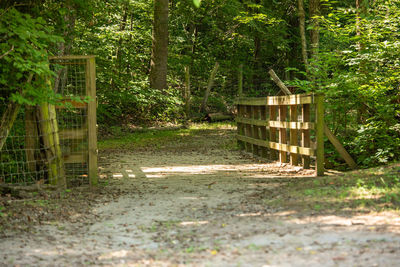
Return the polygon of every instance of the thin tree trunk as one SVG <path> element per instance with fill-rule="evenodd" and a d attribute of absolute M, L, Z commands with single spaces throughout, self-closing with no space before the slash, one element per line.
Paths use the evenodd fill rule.
<path fill-rule="evenodd" d="M 0 123 L 0 151 L 1 151 L 7 139 L 13 125 L 20 109 L 21 105 L 17 103 L 10 101 L 8 104 L 6 109 L 2 116 Z M 33 74 L 29 74 L 31 75 L 28 78 L 27 83 L 30 84 L 32 80 L 33 76 Z"/>
<path fill-rule="evenodd" d="M 312 29 L 310 33 L 311 55 L 314 59 L 317 56 L 319 48 L 319 18 L 316 17 L 320 16 L 320 0 L 310 0 L 309 3 L 309 9 L 311 20 L 311 25 Z"/>
<path fill-rule="evenodd" d="M 307 44 L 305 28 L 305 17 L 304 4 L 304 0 L 298 0 L 298 7 L 299 23 L 299 27 L 301 39 L 302 56 L 303 62 L 305 66 L 306 72 L 308 69 L 308 61 L 307 48 Z"/>
<path fill-rule="evenodd" d="M 200 110 L 201 112 L 205 112 L 206 111 L 206 107 L 209 95 L 212 87 L 214 83 L 215 77 L 219 67 L 219 63 L 217 62 L 216 62 L 212 71 L 210 75 L 207 87 L 205 93 Z"/>
<path fill-rule="evenodd" d="M 190 80 L 190 68 L 189 66 L 185 66 L 185 87 L 184 92 L 185 108 L 186 124 L 188 124 L 190 117 L 190 107 L 191 107 L 190 103 L 191 99 Z"/>
<path fill-rule="evenodd" d="M 112 78 L 111 79 L 110 84 L 111 88 L 115 88 L 115 81 L 114 77 L 117 77 L 115 76 L 121 77 L 121 47 L 123 43 L 123 39 L 120 35 L 115 52 L 115 56 L 113 72 L 114 74 Z M 120 24 L 119 31 L 122 32 L 125 30 L 127 23 L 128 11 L 129 3 L 125 1 L 125 7 L 123 16 Z"/>
<path fill-rule="evenodd" d="M 154 9 L 153 32 L 152 53 L 151 57 L 149 78 L 150 82 L 150 85 L 152 88 L 162 90 L 167 88 L 167 69 L 168 47 L 168 0 L 154 0 Z"/>

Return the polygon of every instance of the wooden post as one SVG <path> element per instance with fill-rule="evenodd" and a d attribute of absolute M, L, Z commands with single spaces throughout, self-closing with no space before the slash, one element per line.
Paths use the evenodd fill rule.
<path fill-rule="evenodd" d="M 324 102 L 323 104 L 324 99 L 322 95 L 315 95 L 314 100 L 315 98 L 316 110 L 316 140 L 317 144 L 316 155 L 316 168 L 317 176 L 321 176 L 324 175 Z"/>
<path fill-rule="evenodd" d="M 252 137 L 252 128 L 251 124 L 245 124 L 245 136 L 250 137 Z M 246 114 L 246 118 L 251 118 L 251 106 L 245 106 L 246 111 L 245 112 Z M 252 145 L 252 144 L 245 142 L 246 151 L 251 153 L 253 152 Z"/>
<path fill-rule="evenodd" d="M 238 80 L 238 98 L 239 98 L 243 96 L 243 82 L 242 84 L 243 78 L 243 67 L 242 63 L 239 67 Z M 242 105 L 237 105 L 237 109 L 238 117 L 240 118 L 244 117 L 244 115 L 245 107 Z M 240 135 L 245 135 L 244 123 L 237 123 L 237 128 L 239 136 Z M 238 140 L 238 144 L 239 148 L 243 150 L 245 147 L 245 143 L 242 141 Z"/>
<path fill-rule="evenodd" d="M 254 125 L 252 125 L 252 135 L 251 137 L 255 139 L 259 139 L 259 137 L 258 126 Z M 252 119 L 256 119 L 260 118 L 258 117 L 259 111 L 259 107 L 257 106 L 252 106 Z M 253 154 L 257 156 L 259 156 L 259 146 L 253 144 Z"/>
<path fill-rule="evenodd" d="M 40 119 L 40 130 L 46 157 L 46 162 L 48 171 L 48 175 L 49 183 L 61 187 L 65 187 L 66 185 L 65 176 L 62 158 L 62 155 L 59 142 L 58 131 L 55 109 L 54 105 L 45 103 L 40 105 L 39 109 Z"/>
<path fill-rule="evenodd" d="M 267 107 L 265 106 L 261 106 L 260 109 L 260 119 L 264 121 L 268 120 L 267 119 Z M 261 127 L 260 128 L 261 135 L 260 137 L 263 141 L 267 141 L 267 126 L 263 126 Z M 265 147 L 261 147 L 261 157 L 266 158 L 268 157 L 268 149 Z"/>
<path fill-rule="evenodd" d="M 49 109 L 50 127 L 51 127 L 52 133 L 51 137 L 52 137 L 54 144 L 54 154 L 55 158 L 54 160 L 56 165 L 58 178 L 57 176 L 57 186 L 61 188 L 66 188 L 66 179 L 64 165 L 63 157 L 61 148 L 60 144 L 59 131 L 57 119 L 56 114 L 56 110 L 54 105 L 48 104 Z"/>
<path fill-rule="evenodd" d="M 243 123 L 239 123 L 238 121 L 237 126 L 238 135 L 242 135 L 243 136 L 245 135 L 245 131 Z M 244 116 L 244 106 L 242 105 L 237 105 L 238 113 L 238 118 L 243 118 Z M 244 150 L 245 148 L 245 143 L 243 141 L 239 140 L 238 141 L 238 145 L 241 150 Z"/>
<path fill-rule="evenodd" d="M 279 110 L 278 108 L 279 116 L 279 121 L 286 121 L 287 111 L 287 106 L 285 105 L 279 105 Z M 287 139 L 286 128 L 279 128 L 279 143 L 284 144 L 286 144 L 287 143 Z M 286 163 L 287 161 L 287 152 L 284 151 L 280 151 L 279 156 L 279 158 L 281 163 Z"/>
<path fill-rule="evenodd" d="M 298 146 L 298 130 L 296 129 L 290 129 L 290 145 L 297 146 Z M 293 122 L 297 122 L 298 120 L 298 118 L 297 105 L 291 105 L 290 108 L 290 121 Z M 293 165 L 298 165 L 298 154 L 294 153 L 290 153 L 290 164 Z"/>
<path fill-rule="evenodd" d="M 303 104 L 302 107 L 302 122 L 310 122 L 310 104 Z M 302 146 L 308 148 L 310 147 L 310 130 L 306 129 L 308 130 L 302 130 Z M 302 164 L 304 169 L 306 169 L 310 168 L 310 156 L 304 155 L 302 157 Z"/>
<path fill-rule="evenodd" d="M 276 106 L 269 106 L 269 121 L 276 121 L 277 117 L 276 112 Z M 271 142 L 276 142 L 277 136 L 277 129 L 273 127 L 269 126 L 269 130 L 270 138 L 269 138 Z M 277 151 L 273 149 L 270 149 L 270 156 L 271 160 L 275 160 L 278 158 L 277 153 Z"/>
<path fill-rule="evenodd" d="M 87 94 L 90 99 L 88 105 L 88 160 L 89 181 L 91 186 L 96 186 L 98 183 L 98 178 L 97 155 L 97 131 L 96 110 L 97 106 L 96 91 L 96 83 L 95 62 L 95 58 L 94 56 L 87 59 L 86 72 L 86 88 Z"/>

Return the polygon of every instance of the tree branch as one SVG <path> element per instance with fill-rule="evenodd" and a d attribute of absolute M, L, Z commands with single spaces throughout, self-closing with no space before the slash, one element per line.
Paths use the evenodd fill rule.
<path fill-rule="evenodd" d="M 14 50 L 14 45 L 12 45 L 11 49 L 2 55 L 0 56 L 0 60 L 1 59 L 6 56 Z"/>

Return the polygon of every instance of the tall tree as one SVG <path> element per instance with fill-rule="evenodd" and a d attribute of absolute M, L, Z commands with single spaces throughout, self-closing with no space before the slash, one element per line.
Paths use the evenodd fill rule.
<path fill-rule="evenodd" d="M 168 47 L 168 11 L 169 0 L 154 0 L 154 15 L 153 26 L 152 49 L 152 53 L 151 58 L 149 79 L 150 81 L 150 86 L 155 89 L 159 89 L 161 90 L 167 88 L 167 69 Z"/>
<path fill-rule="evenodd" d="M 303 62 L 307 70 L 308 61 L 307 48 L 307 43 L 305 29 L 305 17 L 304 4 L 304 0 L 298 0 L 298 9 L 299 23 L 299 27 L 301 39 L 302 55 Z"/>
<path fill-rule="evenodd" d="M 319 20 L 318 16 L 320 16 L 320 0 L 310 0 L 309 3 L 309 12 L 311 19 L 311 26 L 312 28 L 310 33 L 311 53 L 312 57 L 314 57 L 317 55 L 319 47 Z"/>

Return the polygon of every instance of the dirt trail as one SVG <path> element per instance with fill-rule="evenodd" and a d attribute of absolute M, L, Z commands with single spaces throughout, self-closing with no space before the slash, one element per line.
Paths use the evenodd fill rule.
<path fill-rule="evenodd" d="M 390 214 L 347 216 L 314 214 L 308 211 L 291 210 L 284 207 L 271 208 L 257 196 L 279 189 L 279 185 L 292 179 L 306 179 L 312 172 L 270 163 L 258 163 L 249 157 L 227 149 L 232 142 L 232 131 L 215 130 L 154 148 L 144 149 L 132 152 L 120 151 L 102 151 L 101 156 L 101 175 L 111 179 L 111 186 L 123 192 L 115 201 L 105 202 L 95 207 L 93 220 L 85 223 L 67 223 L 57 222 L 36 228 L 34 233 L 27 235 L 16 235 L 0 241 L 0 263 L 6 266 L 80 266 L 87 265 L 106 266 L 338 266 L 393 266 L 400 263 L 400 219 Z"/>

